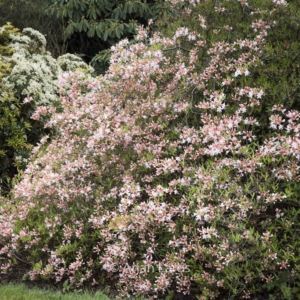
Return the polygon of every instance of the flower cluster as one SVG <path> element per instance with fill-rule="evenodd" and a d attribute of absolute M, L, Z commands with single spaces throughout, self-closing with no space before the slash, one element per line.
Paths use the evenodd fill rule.
<path fill-rule="evenodd" d="M 57 60 L 52 57 L 50 53 L 46 51 L 46 40 L 44 36 L 37 31 L 30 28 L 25 28 L 21 35 L 15 34 L 10 35 L 11 42 L 9 45 L 13 50 L 13 55 L 5 60 L 9 63 L 13 63 L 13 66 L 11 74 L 3 79 L 4 84 L 12 89 L 16 93 L 21 95 L 21 97 L 25 98 L 25 103 L 27 103 L 26 99 L 32 98 L 37 106 L 42 105 L 53 106 L 53 102 L 58 101 L 58 86 L 57 77 L 64 71 L 73 71 L 79 68 L 88 69 L 88 66 L 79 58 L 74 55 L 68 54 L 61 56 Z"/>

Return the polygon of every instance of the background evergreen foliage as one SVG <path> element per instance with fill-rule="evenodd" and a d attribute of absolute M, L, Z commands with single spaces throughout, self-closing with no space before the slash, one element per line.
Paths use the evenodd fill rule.
<path fill-rule="evenodd" d="M 84 57 L 85 61 L 91 62 L 93 67 L 101 74 L 107 69 L 110 55 L 109 51 L 105 51 L 115 44 L 121 39 L 126 38 L 133 39 L 137 25 L 147 25 L 149 19 L 155 20 L 160 16 L 167 14 L 170 10 L 163 0 L 150 0 L 146 1 L 138 0 L 131 1 L 117 0 L 58 0 L 48 0 L 48 7 L 46 11 L 49 15 L 54 16 L 67 23 L 64 33 L 67 40 L 68 38 L 68 51 L 72 53 L 77 53 Z"/>
<path fill-rule="evenodd" d="M 2 26 L 9 22 L 15 27 L 21 30 L 29 27 L 37 30 L 47 37 L 47 50 L 55 57 L 65 54 L 67 51 L 67 43 L 64 39 L 63 33 L 66 25 L 59 19 L 54 18 L 46 14 L 45 10 L 46 0 L 0 0 L 0 26 Z"/>
<path fill-rule="evenodd" d="M 174 11 L 166 4 L 164 0 L 150 0 L 146 1 L 138 0 L 133 1 L 115 0 L 49 0 L 0 0 L 0 26 L 10 22 L 17 28 L 22 29 L 28 27 L 36 29 L 47 37 L 47 48 L 55 58 L 66 53 L 75 53 L 83 58 L 86 62 L 91 63 L 97 73 L 104 73 L 107 68 L 109 63 L 110 53 L 109 48 L 121 39 L 126 38 L 133 39 L 137 25 L 147 25 L 149 19 L 155 20 Z"/>

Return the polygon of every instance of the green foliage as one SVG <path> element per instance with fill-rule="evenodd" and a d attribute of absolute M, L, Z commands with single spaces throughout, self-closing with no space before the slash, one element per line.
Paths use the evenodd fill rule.
<path fill-rule="evenodd" d="M 142 24 L 146 26 L 149 19 L 156 20 L 159 16 L 164 15 L 169 11 L 163 0 L 147 1 L 137 0 L 133 1 L 115 0 L 111 1 L 103 0 L 87 0 L 83 1 L 75 0 L 47 0 L 48 4 L 47 13 L 67 22 L 67 25 L 64 32 L 65 36 L 69 44 L 69 52 L 82 54 L 87 62 L 91 62 L 93 67 L 100 73 L 104 73 L 108 66 L 109 57 L 107 49 L 120 40 L 126 38 L 132 39 L 136 31 L 137 26 Z"/>
<path fill-rule="evenodd" d="M 10 21 L 13 26 L 22 30 L 29 27 L 34 29 L 38 31 L 47 36 L 47 50 L 55 57 L 65 54 L 67 50 L 67 44 L 63 37 L 62 32 L 64 31 L 65 25 L 62 21 L 49 16 L 45 12 L 46 0 L 2 0 L 0 3 L 0 27 Z"/>
<path fill-rule="evenodd" d="M 31 145 L 27 143 L 27 138 L 26 133 L 30 130 L 31 126 L 28 121 L 24 120 L 24 116 L 20 116 L 21 112 L 19 100 L 15 97 L 13 89 L 12 89 L 3 82 L 3 79 L 11 73 L 14 65 L 14 61 L 8 61 L 7 58 L 11 56 L 13 52 L 12 48 L 8 46 L 9 42 L 9 34 L 14 34 L 19 31 L 9 24 L 1 27 L 0 36 L 0 53 L 1 57 L 0 64 L 0 68 L 1 72 L 0 77 L 0 88 L 1 92 L 0 101 L 0 163 L 1 167 L 0 174 L 0 183 L 4 193 L 8 191 L 11 184 L 12 175 L 16 173 L 16 169 L 20 169 L 26 165 L 24 163 L 28 158 L 31 149 Z"/>

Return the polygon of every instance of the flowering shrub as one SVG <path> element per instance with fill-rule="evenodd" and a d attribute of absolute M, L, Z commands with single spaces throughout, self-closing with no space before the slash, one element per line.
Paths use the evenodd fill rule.
<path fill-rule="evenodd" d="M 44 36 L 37 31 L 30 28 L 25 28 L 21 35 L 12 25 L 8 24 L 1 28 L 1 64 L 0 125 L 0 143 L 1 176 L 3 192 L 9 191 L 10 180 L 17 170 L 22 170 L 26 165 L 32 148 L 49 130 L 44 129 L 45 112 L 50 108 L 55 112 L 55 107 L 59 107 L 58 94 L 57 76 L 65 70 L 74 70 L 78 68 L 82 68 L 88 70 L 88 66 L 74 55 L 67 54 L 60 57 L 56 60 L 45 50 L 46 44 L 46 40 Z M 42 117 L 38 119 L 32 120 L 31 116 L 39 105 L 44 112 Z"/>
<path fill-rule="evenodd" d="M 62 112 L 53 112 L 47 126 L 57 130 L 57 136 L 49 143 L 45 137 L 34 150 L 31 162 L 13 192 L 15 196 L 1 206 L 0 231 L 0 252 L 2 273 L 9 272 L 16 266 L 31 266 L 26 275 L 32 280 L 41 279 L 59 282 L 67 280 L 76 287 L 86 284 L 98 285 L 107 282 L 117 285 L 121 298 L 130 294 L 172 298 L 177 293 L 187 295 L 188 299 L 265 299 L 295 299 L 299 293 L 299 160 L 300 156 L 298 86 L 297 73 L 300 69 L 296 59 L 300 44 L 295 38 L 299 32 L 297 22 L 299 7 L 298 1 L 251 1 L 241 0 L 219 1 L 191 1 L 185 2 L 178 20 L 165 28 L 166 36 L 158 32 L 149 37 L 145 28 L 140 28 L 135 45 L 123 40 L 112 49 L 111 66 L 105 76 L 96 78 L 79 72 L 64 73 L 59 78 Z M 183 2 L 172 0 L 170 5 L 181 6 Z M 44 112 L 38 109 L 33 117 L 39 118 Z M 177 27 L 183 21 L 185 26 Z"/>

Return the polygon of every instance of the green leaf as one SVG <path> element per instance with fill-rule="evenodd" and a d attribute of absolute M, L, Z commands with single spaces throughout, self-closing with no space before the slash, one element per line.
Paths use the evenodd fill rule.
<path fill-rule="evenodd" d="M 88 37 L 94 37 L 95 33 L 95 28 L 91 27 L 91 29 L 90 27 L 87 33 Z"/>
<path fill-rule="evenodd" d="M 92 19 L 96 19 L 97 17 L 96 11 L 94 9 L 91 11 Z"/>
<path fill-rule="evenodd" d="M 112 13 L 112 17 L 116 20 L 118 20 L 120 15 L 120 11 L 119 7 L 115 9 L 113 15 Z"/>
<path fill-rule="evenodd" d="M 133 6 L 132 2 L 128 2 L 126 3 L 128 10 L 129 11 L 127 12 L 132 13 L 133 7 Z"/>
<path fill-rule="evenodd" d="M 102 38 L 102 31 L 98 28 L 100 27 L 96 27 L 96 33 L 98 37 L 98 38 Z"/>
<path fill-rule="evenodd" d="M 86 31 L 90 28 L 89 23 L 86 19 L 84 19 L 82 20 L 83 26 L 83 30 Z"/>
<path fill-rule="evenodd" d="M 104 41 L 106 41 L 108 37 L 108 31 L 107 29 L 104 33 L 103 38 Z"/>
<path fill-rule="evenodd" d="M 99 38 L 102 38 L 103 36 L 105 25 L 103 22 L 100 22 L 96 28 L 96 33 Z"/>
<path fill-rule="evenodd" d="M 77 23 L 74 23 L 75 28 L 80 32 L 81 32 L 83 27 L 83 23 L 81 22 Z"/>
<path fill-rule="evenodd" d="M 74 32 L 74 23 L 72 23 L 68 25 L 65 32 L 66 38 L 69 38 Z"/>
<path fill-rule="evenodd" d="M 120 31 L 118 27 L 115 32 L 116 35 L 119 40 L 121 37 Z"/>

